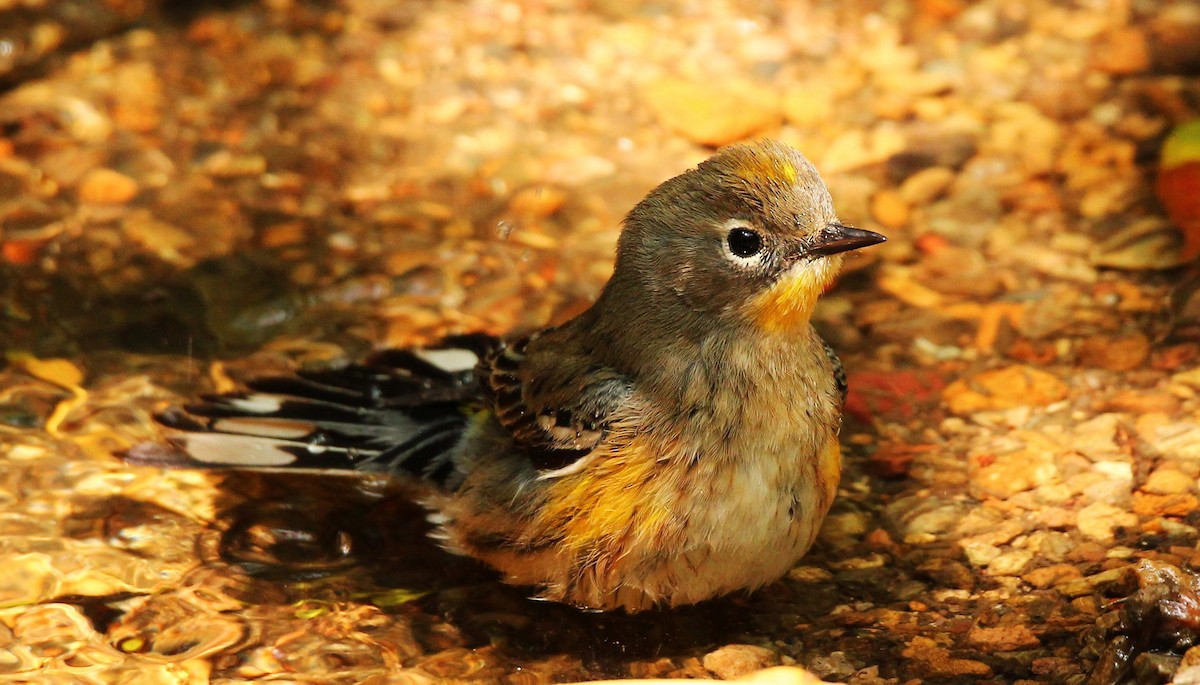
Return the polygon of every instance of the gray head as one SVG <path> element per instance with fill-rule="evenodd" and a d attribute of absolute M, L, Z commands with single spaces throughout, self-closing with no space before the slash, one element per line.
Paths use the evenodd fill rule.
<path fill-rule="evenodd" d="M 619 243 L 616 270 L 605 296 L 621 298 L 622 304 L 634 309 L 655 308 L 664 317 L 696 314 L 712 322 L 749 323 L 770 330 L 781 330 L 806 321 L 816 298 L 832 280 L 840 264 L 842 252 L 884 241 L 882 235 L 839 225 L 828 190 L 814 166 L 798 151 L 771 140 L 725 148 L 697 167 L 659 185 L 628 214 Z"/>

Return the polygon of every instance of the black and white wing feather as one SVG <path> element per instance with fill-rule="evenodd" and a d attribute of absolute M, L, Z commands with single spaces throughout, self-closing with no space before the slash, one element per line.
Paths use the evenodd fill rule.
<path fill-rule="evenodd" d="M 156 418 L 166 426 L 182 431 L 170 437 L 171 447 L 147 444 L 137 446 L 125 455 L 128 461 L 160 465 L 223 468 L 339 469 L 385 473 L 406 473 L 441 482 L 453 467 L 447 455 L 463 434 L 472 407 L 478 408 L 483 400 L 475 369 L 498 343 L 487 335 L 449 337 L 434 346 L 417 350 L 388 350 L 377 353 L 362 362 L 334 369 L 298 371 L 295 375 L 253 378 L 242 392 L 203 396 L 199 401 L 165 411 Z"/>

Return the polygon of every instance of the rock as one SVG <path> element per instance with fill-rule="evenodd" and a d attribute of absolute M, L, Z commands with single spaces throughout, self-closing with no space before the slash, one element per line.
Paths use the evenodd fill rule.
<path fill-rule="evenodd" d="M 952 657 L 948 649 L 938 646 L 933 639 L 921 636 L 913 637 L 909 644 L 902 652 L 902 656 L 910 660 L 913 674 L 933 678 L 964 678 L 969 676 L 988 677 L 992 672 L 988 665 L 976 660 Z"/>
<path fill-rule="evenodd" d="M 1144 30 L 1138 27 L 1130 26 L 1118 28 L 1112 31 L 1095 47 L 1092 57 L 1092 67 L 1111 74 L 1126 75 L 1137 73 L 1146 70 L 1150 64 L 1150 51 Z"/>
<path fill-rule="evenodd" d="M 1056 482 L 1058 478 L 1058 469 L 1051 454 L 1043 449 L 1031 448 L 997 456 L 988 460 L 988 464 L 972 474 L 970 483 L 975 496 L 988 495 L 1003 499 L 1007 499 L 1019 492 Z"/>
<path fill-rule="evenodd" d="M 1068 564 L 1056 564 L 1030 571 L 1022 576 L 1022 580 L 1039 589 L 1046 589 L 1082 577 L 1082 572 L 1075 566 Z"/>
<path fill-rule="evenodd" d="M 1077 360 L 1080 365 L 1114 371 L 1129 371 L 1140 367 L 1148 357 L 1151 349 L 1150 341 L 1144 335 L 1134 334 L 1128 336 L 1113 338 L 1105 336 L 1095 336 L 1085 339 L 1078 349 Z"/>
<path fill-rule="evenodd" d="M 1102 543 L 1111 543 L 1114 539 L 1114 529 L 1119 527 L 1126 528 L 1131 528 L 1137 525 L 1137 516 L 1133 513 L 1103 502 L 1093 502 L 1079 511 L 1077 522 L 1078 529 L 1086 536 Z"/>
<path fill-rule="evenodd" d="M 1141 490 L 1147 493 L 1162 495 L 1177 495 L 1191 492 L 1196 486 L 1196 479 L 1175 468 L 1165 467 L 1160 467 L 1149 475 Z"/>
<path fill-rule="evenodd" d="M 716 81 L 703 83 L 675 78 L 664 78 L 650 84 L 644 92 L 645 101 L 663 123 L 696 143 L 715 147 L 729 144 L 778 125 L 781 117 L 779 99 L 773 91 L 748 81 Z"/>
<path fill-rule="evenodd" d="M 702 662 L 705 668 L 722 679 L 734 679 L 780 663 L 779 655 L 774 651 L 754 645 L 732 644 L 717 649 L 705 655 Z"/>
<path fill-rule="evenodd" d="M 988 563 L 986 569 L 987 574 L 991 576 L 1012 576 L 1019 575 L 1029 564 L 1033 559 L 1033 553 L 1027 550 L 1013 550 L 999 555 Z"/>
<path fill-rule="evenodd" d="M 1195 495 L 1187 494 L 1177 494 L 1163 495 L 1135 492 L 1133 496 L 1133 512 L 1143 516 L 1165 516 L 1184 517 L 1200 508 L 1200 502 Z"/>
<path fill-rule="evenodd" d="M 827 84 L 815 83 L 805 87 L 789 89 L 784 96 L 782 104 L 783 114 L 791 124 L 802 127 L 809 126 L 817 126 L 829 120 L 833 113 L 833 91 Z"/>
<path fill-rule="evenodd" d="M 872 199 L 871 207 L 872 215 L 878 223 L 887 228 L 896 229 L 903 227 L 908 223 L 911 212 L 910 205 L 895 191 L 886 189 L 877 193 Z"/>
<path fill-rule="evenodd" d="M 1047 372 L 1026 365 L 1014 365 L 979 373 L 969 378 L 956 380 L 943 391 L 943 399 L 952 413 L 964 415 L 982 411 L 1009 409 L 1021 406 L 1044 406 L 1065 398 L 1069 392 L 1067 386 L 1055 376 Z"/>
<path fill-rule="evenodd" d="M 86 173 L 79 184 L 78 195 L 81 202 L 91 204 L 118 205 L 126 204 L 136 196 L 139 190 L 139 185 L 135 180 L 115 170 L 104 168 L 97 168 Z"/>
<path fill-rule="evenodd" d="M 936 166 L 924 169 L 913 174 L 903 181 L 899 189 L 900 197 L 911 205 L 922 205 L 937 199 L 946 192 L 955 177 L 955 173 L 952 169 L 942 166 Z"/>
<path fill-rule="evenodd" d="M 967 642 L 973 646 L 991 652 L 1024 649 L 1040 646 L 1040 641 L 1029 628 L 1023 625 L 987 627 L 975 626 L 969 631 L 966 638 Z"/>

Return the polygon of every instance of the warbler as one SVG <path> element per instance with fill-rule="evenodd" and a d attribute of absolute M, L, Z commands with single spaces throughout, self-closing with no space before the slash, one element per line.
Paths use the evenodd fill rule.
<path fill-rule="evenodd" d="M 842 466 L 838 437 L 846 385 L 842 364 L 809 323 L 818 296 L 833 282 L 845 252 L 885 241 L 884 235 L 839 224 L 828 189 L 809 160 L 786 145 L 768 141 L 727 147 L 694 168 L 661 184 L 628 213 L 619 239 L 614 273 L 593 306 L 563 325 L 503 341 L 484 335 L 457 336 L 417 350 L 388 350 L 348 367 L 254 380 L 238 393 L 212 396 L 159 416 L 165 425 L 184 430 L 173 439 L 178 451 L 135 450 L 131 458 L 142 462 L 228 467 L 354 469 L 419 479 L 436 536 L 449 549 L 484 561 L 511 583 L 534 588 L 537 597 L 597 610 L 638 610 L 687 604 L 769 583 L 784 575 L 810 547 L 835 496 Z"/>

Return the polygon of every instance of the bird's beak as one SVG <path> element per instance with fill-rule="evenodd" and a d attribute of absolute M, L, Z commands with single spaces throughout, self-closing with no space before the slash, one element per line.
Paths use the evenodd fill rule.
<path fill-rule="evenodd" d="M 836 254 L 885 242 L 887 238 L 880 234 L 872 231 L 831 223 L 826 226 L 813 242 L 809 244 L 806 250 L 806 255 L 825 256 Z"/>

